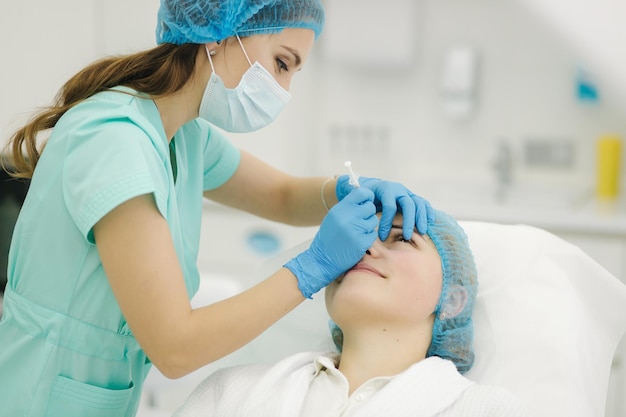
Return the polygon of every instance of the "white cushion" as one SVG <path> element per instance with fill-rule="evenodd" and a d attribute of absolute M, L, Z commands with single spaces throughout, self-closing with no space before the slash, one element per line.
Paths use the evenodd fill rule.
<path fill-rule="evenodd" d="M 479 288 L 474 316 L 476 363 L 466 376 L 482 383 L 507 387 L 524 401 L 536 416 L 563 416 L 576 417 L 603 416 L 611 364 L 615 349 L 626 329 L 626 286 L 578 248 L 543 230 L 525 225 L 503 225 L 479 222 L 460 222 L 468 236 L 478 267 Z"/>

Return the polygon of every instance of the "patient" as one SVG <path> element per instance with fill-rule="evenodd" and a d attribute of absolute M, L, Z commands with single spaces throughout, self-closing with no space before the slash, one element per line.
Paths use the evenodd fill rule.
<path fill-rule="evenodd" d="M 402 218 L 397 214 L 390 237 L 384 242 L 377 239 L 358 264 L 326 288 L 325 297 L 333 338 L 339 352 L 304 352 L 289 357 L 274 365 L 245 365 L 218 370 L 199 385 L 175 415 L 179 417 L 246 416 L 324 417 L 337 416 L 527 416 L 525 409 L 511 393 L 501 388 L 480 385 L 460 375 L 470 369 L 474 361 L 472 315 L 477 289 L 477 272 L 466 235 L 453 217 L 439 211 L 429 225 L 427 235 L 414 234 L 409 241 L 402 237 Z"/>

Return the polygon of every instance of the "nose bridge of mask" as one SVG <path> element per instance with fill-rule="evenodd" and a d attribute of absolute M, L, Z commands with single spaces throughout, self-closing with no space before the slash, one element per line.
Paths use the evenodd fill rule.
<path fill-rule="evenodd" d="M 273 92 L 274 95 L 280 100 L 285 103 L 289 101 L 291 97 L 290 93 L 281 86 L 269 72 L 257 61 L 252 66 L 243 76 L 249 82 L 243 83 L 248 87 L 247 91 L 251 93 L 250 88 L 261 91 L 267 89 Z"/>

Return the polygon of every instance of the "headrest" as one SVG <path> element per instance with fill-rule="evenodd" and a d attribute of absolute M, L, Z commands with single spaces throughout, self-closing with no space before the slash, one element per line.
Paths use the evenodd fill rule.
<path fill-rule="evenodd" d="M 617 344 L 626 331 L 626 286 L 577 247 L 541 229 L 522 225 L 503 225 L 479 222 L 460 222 L 468 235 L 478 269 L 479 288 L 474 315 L 476 360 L 474 367 L 465 376 L 481 383 L 504 386 L 519 396 L 529 407 L 533 416 L 548 416 L 561 415 L 586 417 L 604 415 L 611 364 Z"/>

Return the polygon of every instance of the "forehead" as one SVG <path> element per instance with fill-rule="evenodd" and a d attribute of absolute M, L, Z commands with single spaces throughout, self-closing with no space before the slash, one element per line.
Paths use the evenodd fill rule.
<path fill-rule="evenodd" d="M 297 28 L 285 28 L 280 32 L 267 35 L 271 42 L 305 49 L 302 53 L 308 52 L 308 51 L 313 45 L 315 41 L 314 33 L 311 29 Z"/>

